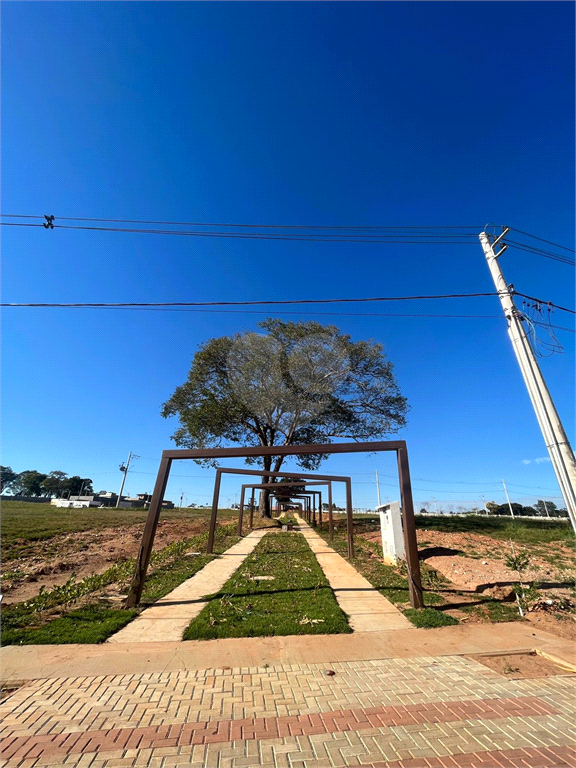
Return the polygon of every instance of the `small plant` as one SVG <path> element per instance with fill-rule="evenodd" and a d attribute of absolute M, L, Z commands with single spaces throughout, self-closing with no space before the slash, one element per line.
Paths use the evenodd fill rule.
<path fill-rule="evenodd" d="M 529 568 L 530 562 L 530 555 L 525 551 L 519 551 L 517 554 L 511 539 L 510 542 L 511 553 L 505 558 L 505 564 L 509 569 L 517 572 L 520 577 L 519 583 L 514 585 L 513 589 L 515 593 L 519 612 L 521 617 L 524 618 L 530 600 L 534 600 L 537 596 L 537 591 L 535 585 L 528 587 L 523 583 L 522 574 Z"/>
<path fill-rule="evenodd" d="M 519 673 L 520 669 L 517 667 L 512 667 L 508 661 L 506 661 L 503 668 L 504 673 L 507 674 Z"/>

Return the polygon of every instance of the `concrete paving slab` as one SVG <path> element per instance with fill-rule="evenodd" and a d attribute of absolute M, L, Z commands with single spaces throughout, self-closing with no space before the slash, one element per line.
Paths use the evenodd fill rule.
<path fill-rule="evenodd" d="M 193 619 L 197 616 L 207 603 L 203 598 L 207 595 L 218 591 L 232 575 L 269 530 L 253 530 L 219 557 L 209 563 L 191 578 L 184 582 L 167 595 L 145 610 L 133 621 L 106 641 L 111 644 L 128 643 L 171 642 L 182 640 L 183 633 Z"/>
<path fill-rule="evenodd" d="M 334 592 L 337 601 L 341 609 L 347 614 L 350 625 L 355 632 L 376 632 L 386 630 L 406 629 L 412 626 L 408 619 L 388 600 L 377 591 L 355 568 L 324 541 L 301 517 L 297 516 L 301 531 L 317 559 Z"/>
<path fill-rule="evenodd" d="M 80 645 L 10 646 L 0 649 L 1 680 L 5 682 L 83 675 L 134 674 L 247 666 L 258 667 L 279 663 L 331 663 L 377 659 L 476 654 L 500 651 L 504 652 L 538 650 L 574 666 L 576 662 L 575 644 L 520 622 L 495 624 L 465 624 L 429 629 L 408 628 L 403 630 L 332 635 L 320 635 L 227 639 L 205 641 L 132 643 Z"/>

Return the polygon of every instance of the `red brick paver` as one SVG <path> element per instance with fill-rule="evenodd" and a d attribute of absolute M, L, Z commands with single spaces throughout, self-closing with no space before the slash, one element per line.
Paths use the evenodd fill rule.
<path fill-rule="evenodd" d="M 510 680 L 471 660 L 453 656 L 313 664 L 282 664 L 267 668 L 262 667 L 37 680 L 20 689 L 2 703 L 3 764 L 8 768 L 275 768 L 336 768 L 381 766 L 387 768 L 541 768 L 576 764 L 570 747 L 576 742 L 574 730 L 574 678 L 564 675 L 532 680 Z"/>
<path fill-rule="evenodd" d="M 315 716 L 306 715 L 180 724 L 153 727 L 87 731 L 81 735 L 77 733 L 61 734 L 57 737 L 45 735 L 17 737 L 2 749 L 4 759 L 16 758 L 47 757 L 57 755 L 99 753 L 118 749 L 157 748 L 249 740 L 276 739 L 287 735 L 295 736 L 360 730 L 375 727 L 389 727 L 422 723 L 442 723 L 461 720 L 490 719 L 514 716 L 519 717 L 538 716 L 544 714 L 558 714 L 557 710 L 533 697 L 521 697 L 471 701 L 448 702 L 400 706 L 385 706 L 366 709 L 336 711 L 319 713 Z M 405 768 L 400 763 L 393 768 Z"/>

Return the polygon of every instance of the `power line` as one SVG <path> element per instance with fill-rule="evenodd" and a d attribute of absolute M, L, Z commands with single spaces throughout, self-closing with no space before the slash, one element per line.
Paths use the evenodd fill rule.
<path fill-rule="evenodd" d="M 574 260 L 559 254 L 557 254 L 527 245 L 528 244 L 519 243 L 510 240 L 506 240 L 506 243 L 510 246 L 514 248 L 550 259 L 573 266 L 576 264 Z"/>
<path fill-rule="evenodd" d="M 483 292 L 479 293 L 410 296 L 358 298 L 324 299 L 278 300 L 223 301 L 203 302 L 140 302 L 98 303 L 0 303 L 0 306 L 23 307 L 150 307 L 175 307 L 233 306 L 278 305 L 313 304 L 344 303 L 358 303 L 388 301 L 415 300 L 498 296 L 498 292 Z"/>
<path fill-rule="evenodd" d="M 285 229 L 341 230 L 415 230 L 442 230 L 447 229 L 452 230 L 469 229 L 476 233 L 478 226 L 431 226 L 414 225 L 406 226 L 370 226 L 316 225 L 285 225 L 233 223 L 156 221 L 152 220 L 133 220 L 77 217 L 58 217 L 58 220 L 69 221 L 86 221 L 106 223 L 125 223 L 155 225 L 186 226 L 240 227 L 250 228 Z M 35 215 L 2 214 L 0 215 L 9 218 L 30 218 L 45 219 L 45 216 Z"/>
<path fill-rule="evenodd" d="M 52 308 L 97 308 L 184 307 L 241 306 L 322 304 L 339 303 L 357 303 L 420 300 L 483 297 L 501 295 L 497 292 L 480 292 L 476 293 L 426 295 L 410 296 L 325 299 L 273 300 L 229 301 L 201 302 L 139 302 L 97 303 L 93 302 L 79 303 L 56 303 L 36 302 L 32 303 L 14 302 L 10 303 L 2 302 L 0 306 L 7 307 Z M 576 314 L 574 310 L 560 306 L 548 301 L 515 291 L 514 294 L 549 307 Z"/>
<path fill-rule="evenodd" d="M 540 241 L 571 252 L 576 253 L 576 251 L 573 249 L 536 236 L 513 227 L 509 228 L 514 231 Z"/>
<path fill-rule="evenodd" d="M 135 234 L 174 235 L 188 237 L 205 237 L 231 239 L 271 240 L 306 242 L 378 243 L 383 244 L 463 244 L 475 242 L 475 235 L 448 235 L 420 234 L 404 235 L 400 234 L 390 235 L 383 234 L 377 235 L 330 235 L 325 232 L 323 237 L 312 235 L 263 233 L 221 232 L 165 230 L 110 227 L 84 226 L 75 226 L 54 224 L 49 228 L 56 229 L 115 232 Z M 2 226 L 44 227 L 43 224 L 0 222 Z M 425 240 L 424 237 L 450 237 L 453 239 L 433 240 Z M 400 240 L 382 239 L 382 238 L 400 237 L 404 238 Z M 459 240 L 453 238 L 468 236 L 469 240 Z"/>

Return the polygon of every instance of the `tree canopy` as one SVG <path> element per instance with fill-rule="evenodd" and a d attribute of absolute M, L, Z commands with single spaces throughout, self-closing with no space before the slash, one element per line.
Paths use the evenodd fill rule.
<path fill-rule="evenodd" d="M 0 468 L 2 475 L 2 490 L 9 490 L 13 495 L 30 496 L 60 497 L 84 494 L 88 495 L 93 493 L 92 479 L 78 476 L 70 477 L 62 471 L 53 471 L 48 474 L 42 473 L 35 470 L 26 470 L 20 473 L 13 472 L 9 466 Z"/>
<path fill-rule="evenodd" d="M 6 489 L 10 488 L 11 486 L 18 476 L 18 473 L 14 472 L 11 467 L 7 466 L 0 466 L 0 489 L 2 492 Z"/>
<path fill-rule="evenodd" d="M 333 325 L 325 326 L 313 321 L 289 322 L 270 318 L 259 323 L 262 333 L 248 332 L 211 339 L 201 346 L 194 356 L 186 383 L 178 387 L 162 409 L 163 417 L 177 416 L 181 424 L 172 437 L 178 446 L 196 448 L 209 448 L 232 443 L 251 446 L 297 445 L 311 443 L 329 443 L 338 438 L 361 440 L 381 439 L 405 426 L 408 406 L 394 378 L 392 363 L 385 358 L 382 345 L 372 341 L 354 341 Z M 263 457 L 246 463 L 258 464 L 265 470 L 279 471 L 284 457 Z M 294 457 L 297 463 L 306 470 L 317 469 L 324 455 Z"/>

